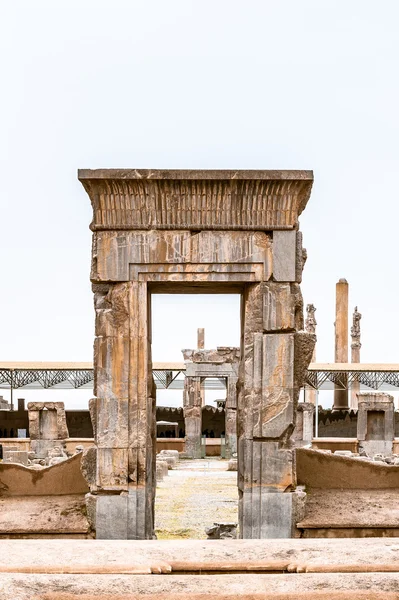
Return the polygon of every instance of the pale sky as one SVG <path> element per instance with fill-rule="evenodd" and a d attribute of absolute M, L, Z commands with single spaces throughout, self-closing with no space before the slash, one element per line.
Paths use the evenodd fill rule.
<path fill-rule="evenodd" d="M 362 362 L 399 362 L 397 305 L 398 299 L 397 250 L 399 146 L 398 7 L 397 0 L 247 0 L 43 1 L 3 0 L 0 5 L 0 50 L 1 72 L 0 114 L 1 224 L 1 315 L 0 360 L 92 360 L 94 314 L 89 278 L 91 209 L 89 199 L 77 179 L 77 168 L 147 168 L 314 169 L 315 180 L 312 197 L 300 221 L 308 256 L 302 288 L 305 302 L 317 305 L 318 339 L 317 357 L 320 362 L 333 362 L 335 282 L 343 276 L 349 281 L 351 310 L 357 304 L 362 315 Z M 207 345 L 238 344 L 236 300 L 232 298 L 222 305 L 191 306 L 170 300 L 155 307 L 154 359 L 177 360 L 181 347 L 194 344 L 197 326 L 207 327 Z M 173 328 L 164 330 L 166 318 Z"/>

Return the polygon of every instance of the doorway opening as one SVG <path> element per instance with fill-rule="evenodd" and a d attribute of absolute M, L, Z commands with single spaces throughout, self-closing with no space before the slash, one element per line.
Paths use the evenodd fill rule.
<path fill-rule="evenodd" d="M 241 293 L 218 294 L 208 293 L 151 293 L 151 330 L 150 334 L 153 365 L 164 367 L 163 383 L 156 379 L 157 390 L 156 405 L 157 435 L 157 456 L 165 450 L 176 448 L 179 452 L 179 460 L 162 480 L 157 482 L 155 505 L 155 531 L 158 539 L 206 539 L 206 530 L 212 527 L 214 523 L 238 523 L 238 502 L 237 473 L 229 470 L 225 452 L 226 420 L 225 410 L 228 382 L 226 376 L 201 376 L 199 381 L 201 390 L 199 430 L 199 440 L 203 449 L 201 455 L 194 458 L 187 458 L 186 445 L 190 420 L 183 398 L 185 392 L 186 366 L 182 350 L 191 350 L 199 354 L 222 347 L 239 349 L 241 334 Z M 197 333 L 198 328 L 206 330 L 203 348 L 199 348 Z M 167 365 L 172 367 L 166 376 Z"/>

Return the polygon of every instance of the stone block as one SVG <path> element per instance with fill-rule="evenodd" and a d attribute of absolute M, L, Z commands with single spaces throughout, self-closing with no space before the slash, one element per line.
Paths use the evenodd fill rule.
<path fill-rule="evenodd" d="M 237 529 L 238 523 L 214 523 L 213 526 L 205 530 L 208 539 L 237 539 Z"/>
<path fill-rule="evenodd" d="M 129 444 L 128 433 L 129 428 L 128 419 L 128 398 L 97 398 L 97 408 L 96 413 L 97 417 L 96 436 L 95 440 L 98 448 L 127 448 Z"/>
<path fill-rule="evenodd" d="M 156 461 L 156 465 L 157 471 L 158 473 L 158 467 L 160 468 L 162 475 L 162 477 L 164 477 L 168 476 L 168 465 L 167 461 L 161 459 L 157 459 Z"/>
<path fill-rule="evenodd" d="M 152 489 L 149 487 L 147 488 L 135 486 L 129 489 L 128 498 L 128 517 L 127 538 L 132 540 L 139 539 L 153 539 L 153 527 L 151 505 L 151 501 Z"/>
<path fill-rule="evenodd" d="M 98 337 L 129 337 L 130 333 L 129 306 L 130 297 L 132 285 L 129 283 L 112 284 L 107 291 L 96 292 L 94 298 L 96 314 L 95 325 L 95 335 Z"/>
<path fill-rule="evenodd" d="M 293 381 L 294 363 L 294 334 L 265 334 L 262 338 L 262 347 L 258 349 L 261 355 L 254 353 L 254 385 L 256 392 L 253 399 L 253 436 L 259 438 L 268 438 L 279 439 L 294 423 Z M 261 389 L 257 388 L 259 377 L 261 377 Z M 258 363 L 261 358 L 261 364 Z"/>
<path fill-rule="evenodd" d="M 94 394 L 99 398 L 129 398 L 129 369 L 130 337 L 114 337 L 110 338 L 96 337 L 94 344 L 94 366 L 96 374 Z"/>
<path fill-rule="evenodd" d="M 116 232 L 106 231 L 99 231 L 95 233 L 95 245 L 96 259 L 92 271 L 92 281 L 103 281 L 126 282 L 130 277 L 130 265 L 134 265 L 133 279 L 138 279 L 138 270 L 146 265 L 159 264 L 204 264 L 222 265 L 231 264 L 250 263 L 263 265 L 263 280 L 268 280 L 271 275 L 272 259 L 271 240 L 270 235 L 259 231 L 254 232 L 244 231 L 203 231 L 199 233 L 191 234 L 187 231 L 166 231 L 120 231 Z"/>
<path fill-rule="evenodd" d="M 37 458 L 42 459 L 46 459 L 48 455 L 48 451 L 55 448 L 60 446 L 60 440 L 45 440 L 38 439 L 34 440 L 31 440 L 31 448 Z"/>
<path fill-rule="evenodd" d="M 160 482 L 162 482 L 164 477 L 164 469 L 163 465 L 159 462 L 157 462 L 156 465 L 156 479 L 157 483 Z"/>
<path fill-rule="evenodd" d="M 15 463 L 20 464 L 26 466 L 28 465 L 28 452 L 19 450 L 14 451 L 5 449 L 3 452 L 3 461 L 9 463 Z"/>
<path fill-rule="evenodd" d="M 97 450 L 95 446 L 92 446 L 83 451 L 82 456 L 80 468 L 83 476 L 91 489 L 96 486 L 97 464 Z"/>
<path fill-rule="evenodd" d="M 269 282 L 262 286 L 263 294 L 263 327 L 265 332 L 280 331 L 293 331 L 295 328 L 295 296 L 291 291 L 291 287 L 289 283 L 281 283 Z"/>
<path fill-rule="evenodd" d="M 237 471 L 238 469 L 237 463 L 238 463 L 237 459 L 236 458 L 232 458 L 228 461 L 228 465 L 227 470 L 230 471 Z"/>
<path fill-rule="evenodd" d="M 165 449 L 160 451 L 160 455 L 163 456 L 170 456 L 175 457 L 176 460 L 179 460 L 179 454 L 178 450 L 169 450 Z"/>
<path fill-rule="evenodd" d="M 302 280 L 302 274 L 307 258 L 307 251 L 303 247 L 303 235 L 301 231 L 297 231 L 296 234 L 296 282 L 301 284 Z"/>
<path fill-rule="evenodd" d="M 99 489 L 108 490 L 127 490 L 128 484 L 128 449 L 104 448 L 97 448 L 97 471 L 96 484 Z"/>
<path fill-rule="evenodd" d="M 277 231 L 279 230 L 273 232 L 273 268 L 272 266 L 274 280 L 280 282 L 296 282 L 296 246 L 297 242 L 295 230 L 287 231 Z"/>
<path fill-rule="evenodd" d="M 248 491 L 244 492 L 244 506 L 252 502 L 252 510 L 245 510 L 243 524 L 240 528 L 241 537 L 245 539 L 268 539 L 291 538 L 293 531 L 293 494 L 289 492 L 285 493 L 274 492 L 270 493 L 260 490 L 257 498 L 257 502 L 255 506 L 253 505 L 254 499 L 245 497 L 250 495 Z"/>
<path fill-rule="evenodd" d="M 96 539 L 119 540 L 128 539 L 128 493 L 121 495 L 98 495 L 96 498 L 96 516 L 95 520 L 96 532 Z"/>

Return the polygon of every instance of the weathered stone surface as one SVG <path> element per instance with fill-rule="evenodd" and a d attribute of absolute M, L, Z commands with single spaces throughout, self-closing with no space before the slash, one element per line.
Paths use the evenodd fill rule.
<path fill-rule="evenodd" d="M 270 520 L 273 513 L 268 513 L 269 507 L 265 498 L 272 495 L 276 497 L 272 506 L 279 503 L 278 496 L 282 497 L 295 488 L 296 481 L 292 451 L 280 448 L 278 442 L 256 441 L 241 439 L 239 443 L 239 462 L 238 466 L 239 472 L 239 481 L 240 499 L 239 503 L 240 521 L 240 535 L 245 538 L 253 539 L 269 537 L 274 525 Z M 290 520 L 290 532 L 292 525 Z"/>
<path fill-rule="evenodd" d="M 108 448 L 101 448 L 97 447 L 97 471 L 96 484 L 99 489 L 108 490 L 127 490 L 128 484 L 128 449 Z"/>
<path fill-rule="evenodd" d="M 68 438 L 69 434 L 66 422 L 65 406 L 63 402 L 28 402 L 29 435 L 31 440 L 62 440 Z"/>
<path fill-rule="evenodd" d="M 213 526 L 205 530 L 205 532 L 207 535 L 208 539 L 237 539 L 237 529 L 238 523 L 214 523 Z"/>
<path fill-rule="evenodd" d="M 164 477 L 168 476 L 168 464 L 166 460 L 160 459 L 157 458 L 156 462 L 157 474 L 158 472 L 158 466 L 161 473 L 162 473 L 162 477 Z"/>
<path fill-rule="evenodd" d="M 3 451 L 3 458 L 4 462 L 15 463 L 21 464 L 27 466 L 28 464 L 28 452 L 26 451 L 18 451 L 7 450 L 7 449 Z"/>
<path fill-rule="evenodd" d="M 219 347 L 216 349 L 208 350 L 200 349 L 202 350 L 194 349 L 183 349 L 182 351 L 184 360 L 196 363 L 210 363 L 216 365 L 230 363 L 238 363 L 240 356 L 240 349 L 235 347 Z"/>
<path fill-rule="evenodd" d="M 231 279 L 235 273 L 256 273 L 259 280 L 269 280 L 272 270 L 272 253 L 270 236 L 263 232 L 214 232 L 204 231 L 194 234 L 188 231 L 139 231 L 135 232 L 127 231 L 114 232 L 100 231 L 94 234 L 96 238 L 96 257 L 91 277 L 93 281 L 102 282 L 110 281 L 121 282 L 140 279 L 147 273 L 155 273 L 161 264 L 160 273 L 169 272 L 171 278 L 179 273 L 187 273 L 187 277 L 194 277 L 195 272 L 202 273 L 201 278 L 212 279 L 212 273 L 230 273 Z M 110 300 L 107 288 L 97 293 L 101 296 L 95 303 L 99 310 L 108 309 L 107 304 Z"/>
<path fill-rule="evenodd" d="M 263 285 L 263 301 L 264 305 L 263 318 L 263 325 L 265 332 L 292 331 L 295 329 L 295 310 L 296 296 L 292 293 L 290 284 L 285 284 L 270 282 Z"/>
<path fill-rule="evenodd" d="M 296 282 L 296 231 L 273 231 L 273 277 L 275 281 L 282 282 Z"/>
<path fill-rule="evenodd" d="M 128 428 L 128 399 L 120 397 L 118 398 L 97 398 L 97 412 L 96 443 L 99 448 L 128 448 L 129 443 Z"/>
<path fill-rule="evenodd" d="M 304 384 L 307 370 L 312 358 L 316 341 L 316 335 L 301 331 L 294 334 L 294 376 L 293 380 L 295 389 L 299 391 L 299 390 Z"/>
<path fill-rule="evenodd" d="M 184 408 L 187 456 L 200 457 L 201 422 L 201 378 L 212 376 L 229 378 L 226 405 L 226 451 L 233 454 L 239 437 L 240 531 L 248 537 L 271 535 L 270 519 L 274 518 L 272 509 L 262 513 L 261 497 L 275 490 L 277 496 L 285 496 L 295 485 L 295 471 L 288 442 L 295 422 L 294 409 L 297 391 L 294 387 L 294 332 L 303 325 L 303 303 L 298 285 L 304 256 L 297 220 L 310 194 L 312 174 L 308 172 L 227 171 L 81 171 L 79 176 L 90 196 L 93 207 L 92 277 L 96 311 L 95 372 L 95 394 L 99 400 L 91 408 L 96 431 L 98 504 L 96 514 L 98 537 L 152 538 L 156 464 L 155 449 L 155 389 L 151 374 L 150 294 L 154 291 L 198 291 L 200 286 L 211 292 L 243 290 L 243 333 L 242 356 L 233 348 L 205 351 L 201 348 L 187 356 Z M 119 519 L 117 532 L 111 532 L 113 519 Z"/>
<path fill-rule="evenodd" d="M 254 414 L 253 421 L 253 437 L 277 439 L 284 435 L 287 429 L 293 426 L 293 376 L 294 354 L 294 334 L 264 334 L 262 340 L 262 365 L 258 365 L 258 357 L 254 357 L 254 371 L 261 369 L 262 376 L 261 392 L 254 397 L 253 410 Z"/>
<path fill-rule="evenodd" d="M 357 437 L 359 441 L 359 451 L 364 450 L 369 457 L 379 453 L 385 456 L 392 456 L 393 448 L 393 442 L 395 434 L 394 399 L 391 395 L 384 393 L 377 393 L 367 392 L 358 394 L 358 408 L 357 431 Z"/>
<path fill-rule="evenodd" d="M 80 468 L 81 468 L 81 472 L 91 489 L 96 486 L 97 462 L 97 450 L 95 446 L 92 446 L 83 451 Z"/>
<path fill-rule="evenodd" d="M 231 458 L 228 463 L 228 467 L 227 470 L 230 471 L 237 471 L 238 469 L 237 459 L 235 458 Z"/>
<path fill-rule="evenodd" d="M 302 402 L 297 405 L 296 425 L 292 437 L 296 447 L 300 447 L 306 445 L 312 444 L 314 425 L 314 419 L 315 407 L 313 403 L 307 402 Z"/>
<path fill-rule="evenodd" d="M 96 530 L 96 539 L 118 540 L 129 539 L 127 533 L 128 511 L 128 494 L 121 495 L 96 495 L 96 516 L 95 520 Z"/>
<path fill-rule="evenodd" d="M 309 171 L 212 171 L 80 170 L 78 176 L 90 196 L 93 206 L 93 217 L 92 229 L 194 229 L 209 229 L 270 230 L 284 228 L 291 229 L 297 225 L 298 219 L 309 198 L 314 175 Z"/>

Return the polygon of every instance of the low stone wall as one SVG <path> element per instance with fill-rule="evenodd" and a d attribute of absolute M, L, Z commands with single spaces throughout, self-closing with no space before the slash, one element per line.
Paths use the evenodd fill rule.
<path fill-rule="evenodd" d="M 184 452 L 185 446 L 185 442 L 184 438 L 157 438 L 156 449 L 158 454 L 162 450 L 176 450 L 179 452 Z"/>
<path fill-rule="evenodd" d="M 0 463 L 0 497 L 19 496 L 53 496 L 83 494 L 87 493 L 89 489 L 87 484 L 80 471 L 81 454 L 77 454 L 71 458 L 51 467 L 48 467 L 37 470 L 31 469 L 18 464 Z"/>
<path fill-rule="evenodd" d="M 333 453 L 337 450 L 348 450 L 354 453 L 358 453 L 358 440 L 355 438 L 337 438 L 333 437 L 329 438 L 325 437 L 321 437 L 312 439 L 312 448 L 322 450 L 329 450 Z"/>
<path fill-rule="evenodd" d="M 383 463 L 330 454 L 311 449 L 300 448 L 296 449 L 296 459 L 298 484 L 312 488 L 335 489 L 399 489 L 399 466 L 386 465 Z"/>

